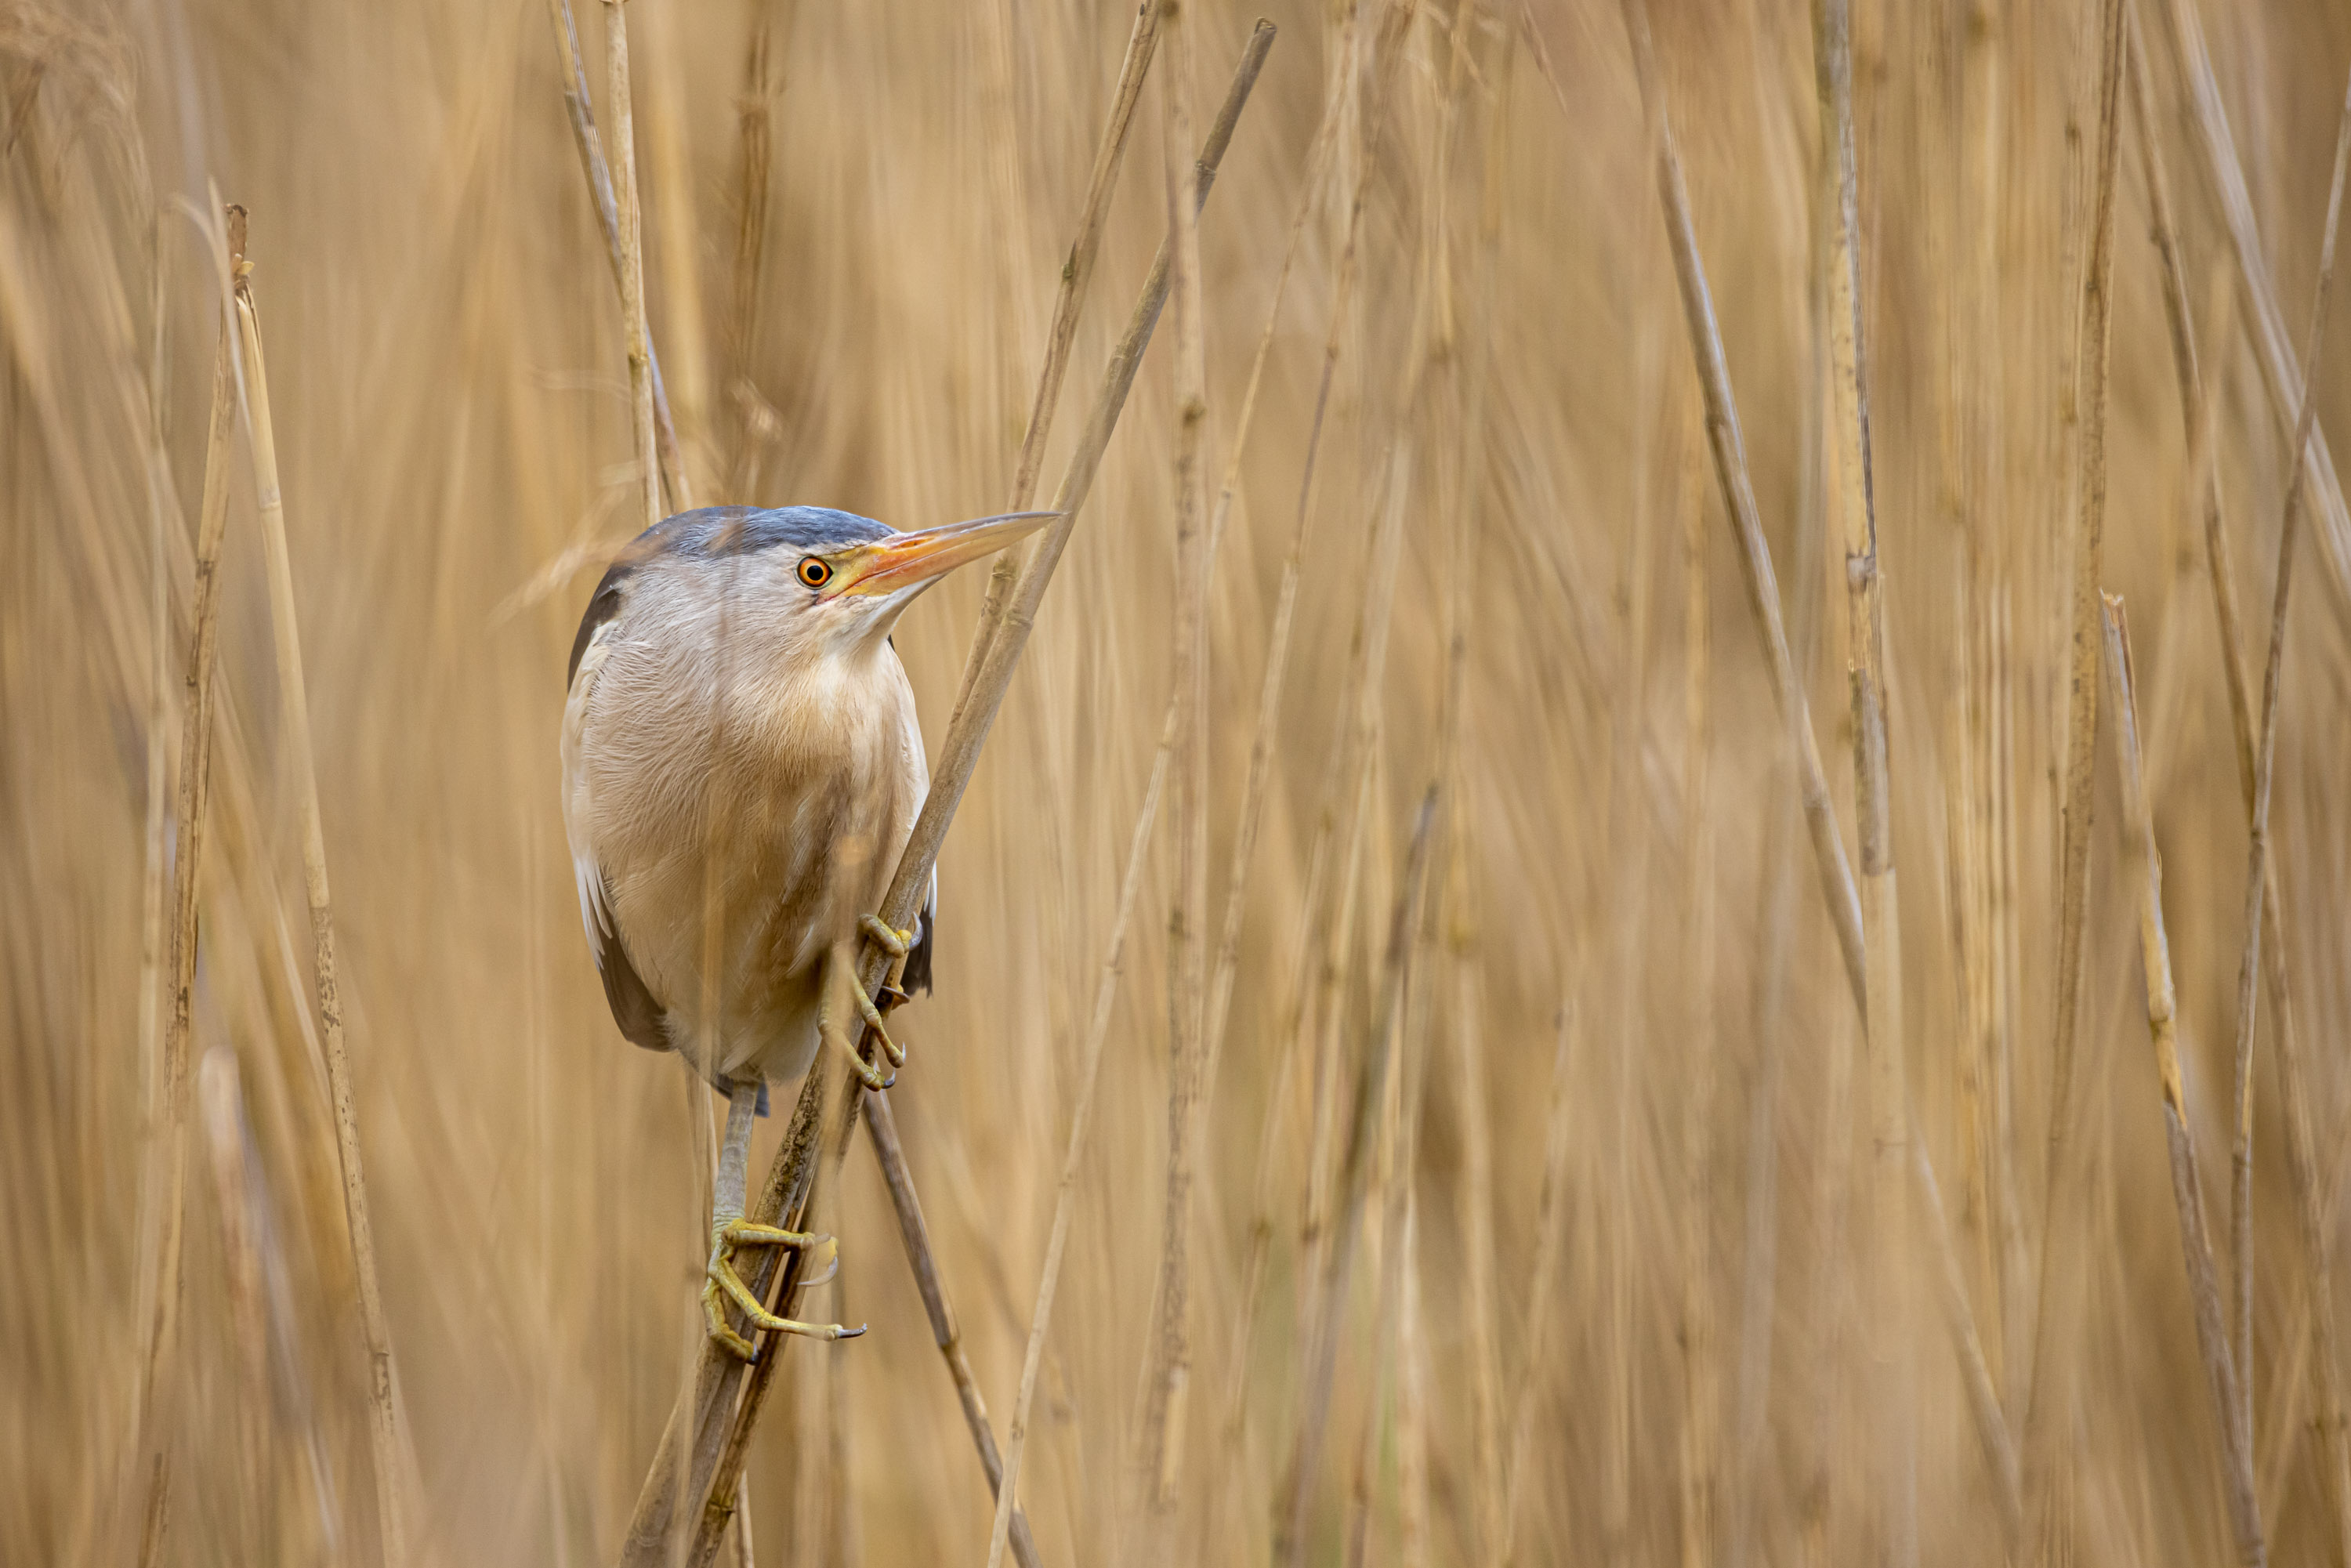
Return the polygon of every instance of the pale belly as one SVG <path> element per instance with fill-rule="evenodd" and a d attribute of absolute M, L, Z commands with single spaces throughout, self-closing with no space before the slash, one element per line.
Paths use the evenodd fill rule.
<path fill-rule="evenodd" d="M 879 907 L 927 783 L 904 674 L 893 669 L 883 712 L 841 710 L 818 733 L 775 737 L 758 718 L 730 727 L 731 742 L 714 756 L 705 739 L 666 734 L 661 720 L 630 722 L 644 706 L 596 704 L 582 726 L 572 775 L 574 849 L 593 858 L 618 940 L 662 1013 L 664 1040 L 712 1082 L 790 1081 L 807 1071 L 819 1047 L 819 1013 L 827 950 L 853 942 L 859 915 Z M 844 988 L 836 1000 L 844 1028 L 854 1025 Z"/>

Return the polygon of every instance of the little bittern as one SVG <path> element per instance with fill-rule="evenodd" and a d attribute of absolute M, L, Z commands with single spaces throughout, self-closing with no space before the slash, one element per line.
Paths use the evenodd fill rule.
<path fill-rule="evenodd" d="M 768 1082 L 803 1075 L 824 1039 L 837 1042 L 869 1085 L 887 1082 L 833 1013 L 832 992 L 844 989 L 893 1068 L 904 1059 L 843 954 L 860 932 L 904 959 L 899 986 L 928 989 L 935 930 L 935 877 L 914 930 L 893 931 L 872 913 L 896 866 L 929 785 L 912 691 L 889 636 L 906 604 L 955 567 L 998 550 L 1055 514 L 1015 513 L 905 533 L 837 509 L 712 507 L 674 515 L 633 540 L 600 580 L 572 646 L 562 741 L 565 821 L 587 937 L 620 1031 L 639 1047 L 679 1053 L 728 1100 L 703 1302 L 711 1334 L 747 1360 L 753 1351 L 727 1317 L 730 1303 L 756 1327 L 835 1339 L 858 1331 L 792 1322 L 766 1311 L 735 1270 L 736 1250 L 751 1246 L 813 1247 L 824 1239 L 747 1222 L 744 1208 L 751 1121 Z"/>

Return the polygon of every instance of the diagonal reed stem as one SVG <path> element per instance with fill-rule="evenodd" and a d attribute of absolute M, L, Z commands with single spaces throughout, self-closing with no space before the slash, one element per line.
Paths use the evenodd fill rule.
<path fill-rule="evenodd" d="M 1048 527 L 1016 581 L 1000 631 L 960 723 L 951 725 L 941 762 L 883 903 L 881 918 L 897 927 L 910 926 L 929 883 L 943 839 L 1008 685 L 1045 591 L 1071 534 L 1170 289 L 1170 242 L 1164 241 L 1125 333 L 1113 352 L 1093 412 L 1055 497 L 1057 521 Z M 1205 203 L 1216 172 L 1274 38 L 1274 26 L 1260 20 L 1245 49 L 1229 90 L 1196 163 L 1196 206 Z M 776 1358 L 770 1354 L 751 1378 L 708 1483 L 697 1486 L 697 1494 L 724 1500 L 741 1463 Z M 705 1507 L 689 1561 L 693 1568 L 706 1568 L 725 1523 L 721 1502 Z M 889 954 L 868 944 L 862 977 L 870 994 L 881 985 L 893 961 Z M 787 1312 L 798 1288 L 797 1254 L 786 1263 L 781 1297 Z"/>
<path fill-rule="evenodd" d="M 1867 1019 L 1865 946 L 1852 872 L 1836 823 L 1804 693 L 1791 655 L 1777 586 L 1748 466 L 1734 395 L 1650 36 L 1644 0 L 1624 0 L 1625 16 L 1657 162 L 1656 180 L 1682 303 L 1705 402 L 1707 432 L 1717 478 L 1736 539 L 1750 602 L 1764 647 L 1777 705 L 1797 767 L 1798 789 L 1813 841 L 1822 889 L 1835 930 L 1857 1013 Z M 2005 1473 L 2001 1458 L 2010 1440 L 2001 1411 L 1977 1407 L 1978 1437 L 1996 1478 Z M 1951 1322 L 1955 1351 L 1965 1367 L 1980 1357 L 1980 1338 L 1964 1301 Z M 1567 99 L 1530 14 L 1521 13 L 1538 66 L 1563 108 Z M 1914 1180 L 1931 1182 L 1932 1164 L 1912 1128 L 1904 1135 L 1918 1151 L 1911 1161 Z M 1942 1254 L 1950 1252 L 1949 1230 L 1930 1228 L 1928 1241 Z M 1938 1268 L 1956 1267 L 1949 1257 L 1937 1258 Z"/>
<path fill-rule="evenodd" d="M 2208 575 L 2211 583 L 2241 782 L 2249 827 L 2255 800 L 2256 745 L 2252 687 L 2243 652 L 2235 577 L 2213 457 L 2218 421 L 2198 367 L 2196 329 L 2160 142 L 2155 131 L 2153 89 L 2136 0 L 2128 16 L 2132 105 L 2143 172 L 2148 185 L 2152 236 L 2159 256 L 2189 454 L 2188 501 L 2202 509 Z M 2333 1520 L 2338 1560 L 2351 1561 L 2351 1471 L 2346 1469 L 2344 1392 L 2314 1137 L 2304 1081 L 2299 1028 L 2287 971 L 2287 944 L 2277 875 L 2273 865 L 2262 881 L 2265 931 L 2261 957 L 2281 1076 L 2289 1169 L 2310 1298 L 2320 1309 L 2307 1312 L 2316 1371 L 2322 1483 Z M 2296 1403 L 2297 1379 L 2279 1383 L 2281 1414 Z M 2282 1343 L 2299 1345 L 2298 1333 Z M 2314 446 L 2314 463 L 2325 455 Z"/>
<path fill-rule="evenodd" d="M 1047 437 L 1054 418 L 1080 313 L 1090 288 L 1108 214 L 1109 201 L 1122 162 L 1143 84 L 1155 52 L 1161 12 L 1160 0 L 1143 0 L 1137 10 L 1113 97 L 1112 110 L 1099 140 L 1075 237 L 1064 265 L 1035 398 L 1019 455 L 1006 511 L 1027 510 L 1033 497 Z M 1002 620 L 1006 601 L 1020 566 L 1018 549 L 1004 551 L 993 567 L 948 724 L 951 730 L 960 722 Z"/>
<path fill-rule="evenodd" d="M 2276 427 L 2282 437 L 2290 434 L 2312 371 L 2306 357 L 2297 365 L 2286 319 L 2262 244 L 2254 209 L 2193 0 L 2170 0 L 2168 34 L 2204 154 L 2203 166 L 2222 213 L 2242 289 L 2252 308 L 2247 324 Z M 2320 536 L 2338 593 L 2351 599 L 2351 516 L 2325 434 L 2314 426 L 2296 460 L 2309 471 L 2304 477 L 2321 521 Z"/>
<path fill-rule="evenodd" d="M 2236 1124 L 2232 1165 L 2232 1224 L 2235 1259 L 2235 1361 L 2241 1374 L 2238 1389 L 2241 1440 L 2250 1451 L 2252 1440 L 2252 1062 L 2269 860 L 2270 810 L 2283 655 L 2296 547 L 2307 498 L 2309 466 L 2304 460 L 2315 423 L 2316 372 L 2325 340 L 2346 172 L 2351 167 L 2351 80 L 2347 82 L 2338 122 L 2317 279 L 2303 360 L 2308 377 L 2304 385 L 2287 456 L 2289 467 L 2254 763 L 2243 946 L 2236 992 L 2235 1035 Z M 2331 1303 L 2322 1301 L 2314 1308 L 2323 1315 L 2332 1312 Z"/>
<path fill-rule="evenodd" d="M 135 1463 L 145 1474 L 130 1478 L 142 1489 L 141 1563 L 152 1563 L 160 1548 L 169 1494 L 169 1383 L 176 1342 L 184 1221 L 188 1127 L 192 1097 L 189 1061 L 198 940 L 197 884 L 205 843 L 218 643 L 219 567 L 225 530 L 231 444 L 235 428 L 235 362 L 237 319 L 228 291 L 245 244 L 245 212 L 233 205 L 225 212 L 225 235 L 214 239 L 222 272 L 222 323 L 214 369 L 210 421 L 194 559 L 193 635 L 183 698 L 185 708 L 173 820 L 174 852 L 167 946 L 172 974 L 171 1004 L 162 1019 L 154 1107 L 161 1119 L 151 1144 L 143 1191 L 154 1210 L 142 1223 L 142 1250 L 152 1255 L 153 1266 L 141 1270 L 154 1294 L 141 1304 L 146 1333 L 134 1408 Z"/>
<path fill-rule="evenodd" d="M 2150 1032 L 2161 1089 L 2172 1187 L 2198 1340 L 2222 1451 L 2223 1479 L 2238 1558 L 2245 1565 L 2260 1564 L 2265 1557 L 2246 1430 L 2237 1419 L 2240 1369 L 2232 1360 L 2218 1273 L 2210 1248 L 2178 1050 L 2175 994 L 2161 903 L 2161 866 L 2142 768 L 2129 637 L 2121 599 L 2102 594 L 2102 643 L 2116 716 L 2116 750 L 2122 785 L 2126 839 L 2137 863 L 2141 945 Z"/>
<path fill-rule="evenodd" d="M 1010 678 L 1042 597 L 1120 414 L 1166 294 L 1165 246 L 1106 370 L 1102 386 L 1056 496 L 1061 518 L 1048 529 L 1015 586 L 1003 633 L 992 645 L 972 702 L 949 732 L 932 786 L 880 912 L 882 919 L 904 927 L 916 913 L 945 836 Z M 705 1346 L 690 1386 L 683 1390 L 632 1514 L 622 1562 L 632 1565 L 656 1563 L 680 1495 L 673 1456 L 683 1443 L 693 1458 L 684 1492 L 698 1505 L 694 1562 L 707 1563 L 731 1510 L 731 1475 L 737 1471 L 776 1354 L 766 1354 L 747 1390 L 741 1364 L 719 1349 Z M 813 1185 L 826 1073 L 810 1073 L 751 1219 L 770 1224 L 803 1210 Z M 1201 153 L 1200 201 L 1205 197 L 1275 36 L 1271 24 L 1259 24 Z M 750 1284 L 762 1294 L 781 1272 L 780 1300 L 788 1302 L 799 1281 L 789 1263 L 779 1270 L 771 1260 Z M 861 977 L 871 992 L 887 973 L 888 954 L 869 949 Z"/>

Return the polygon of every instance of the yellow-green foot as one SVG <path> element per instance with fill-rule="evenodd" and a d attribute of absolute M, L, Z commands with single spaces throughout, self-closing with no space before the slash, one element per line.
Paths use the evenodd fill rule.
<path fill-rule="evenodd" d="M 708 1333 L 737 1357 L 747 1362 L 757 1359 L 753 1344 L 728 1319 L 729 1305 L 744 1313 L 752 1328 L 829 1340 L 854 1337 L 866 1332 L 863 1325 L 852 1329 L 838 1324 L 815 1324 L 788 1319 L 768 1312 L 737 1273 L 733 1260 L 737 1250 L 750 1247 L 786 1247 L 811 1253 L 811 1260 L 830 1264 L 836 1244 L 830 1236 L 795 1232 L 736 1218 L 726 1219 L 714 1228 L 714 1243 L 702 1295 Z"/>
<path fill-rule="evenodd" d="M 823 987 L 819 1012 L 820 1037 L 839 1044 L 857 1077 L 870 1091 L 880 1092 L 894 1084 L 896 1068 L 904 1066 L 906 1051 L 889 1034 L 882 1014 L 853 969 L 845 977 L 861 1018 L 891 1065 L 888 1073 L 857 1049 L 856 1040 L 838 1025 L 832 1016 L 831 986 Z M 898 944 L 893 952 L 902 956 L 912 934 L 895 933 L 872 915 L 862 916 L 861 924 L 879 942 Z"/>

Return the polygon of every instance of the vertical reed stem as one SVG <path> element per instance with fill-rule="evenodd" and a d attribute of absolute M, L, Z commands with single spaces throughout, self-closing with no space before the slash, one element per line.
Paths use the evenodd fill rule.
<path fill-rule="evenodd" d="M 312 932 L 320 1031 L 369 1369 L 371 1433 L 382 1559 L 387 1568 L 403 1568 L 407 1562 L 405 1461 L 397 1423 L 397 1375 L 389 1328 L 381 1300 L 340 997 L 334 928 L 298 625 L 259 326 L 246 267 L 239 267 L 234 285 L 242 352 L 240 395 L 249 436 L 267 574 L 282 713 L 299 811 L 306 892 Z"/>

